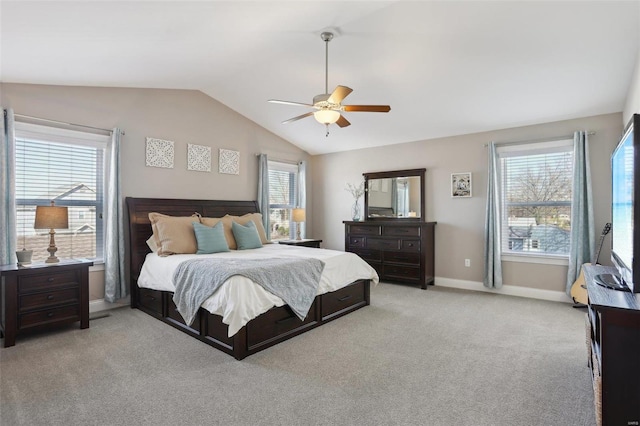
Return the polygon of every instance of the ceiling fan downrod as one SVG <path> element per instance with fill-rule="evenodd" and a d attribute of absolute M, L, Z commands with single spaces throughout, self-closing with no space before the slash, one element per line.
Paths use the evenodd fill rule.
<path fill-rule="evenodd" d="M 332 32 L 322 32 L 321 34 L 321 38 L 325 43 L 325 88 L 324 93 L 326 94 L 330 93 L 328 91 L 328 49 L 329 41 L 331 41 L 333 37 L 334 36 Z"/>

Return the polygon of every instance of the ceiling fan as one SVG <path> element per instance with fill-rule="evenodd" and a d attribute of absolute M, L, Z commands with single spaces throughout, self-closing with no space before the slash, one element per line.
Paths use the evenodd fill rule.
<path fill-rule="evenodd" d="M 328 45 L 334 35 L 332 32 L 321 32 L 321 38 L 325 43 L 325 93 L 314 96 L 312 104 L 271 99 L 267 102 L 291 105 L 304 106 L 314 108 L 315 110 L 289 119 L 282 122 L 282 124 L 287 124 L 301 119 L 313 115 L 318 122 L 325 125 L 327 129 L 326 137 L 329 134 L 328 125 L 335 123 L 340 127 L 345 127 L 351 124 L 340 112 L 389 112 L 391 108 L 387 105 L 342 105 L 342 101 L 352 92 L 351 88 L 344 86 L 337 86 L 332 93 L 328 93 Z"/>

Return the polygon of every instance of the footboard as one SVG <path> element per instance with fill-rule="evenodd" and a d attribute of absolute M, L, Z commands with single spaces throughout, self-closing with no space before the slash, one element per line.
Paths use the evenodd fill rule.
<path fill-rule="evenodd" d="M 140 288 L 135 288 L 137 305 L 133 306 L 211 346 L 233 356 L 239 360 L 333 320 L 370 304 L 370 280 L 359 280 L 339 290 L 316 296 L 307 316 L 304 320 L 300 320 L 287 305 L 273 308 L 251 321 L 232 337 L 228 337 L 228 326 L 222 322 L 222 316 L 211 314 L 201 307 L 192 326 L 185 324 L 172 299 L 174 293 Z"/>

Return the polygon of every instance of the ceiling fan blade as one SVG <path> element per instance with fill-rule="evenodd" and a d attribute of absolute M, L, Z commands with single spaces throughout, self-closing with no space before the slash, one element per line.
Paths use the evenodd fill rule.
<path fill-rule="evenodd" d="M 331 95 L 327 100 L 329 103 L 340 104 L 343 99 L 347 96 L 353 91 L 351 88 L 344 86 L 337 86 L 334 90 Z"/>
<path fill-rule="evenodd" d="M 351 124 L 345 117 L 341 115 L 339 119 L 336 122 L 337 125 L 342 128 L 342 127 L 346 127 L 350 125 Z"/>
<path fill-rule="evenodd" d="M 343 105 L 343 111 L 352 112 L 389 112 L 391 108 L 387 105 Z"/>
<path fill-rule="evenodd" d="M 301 119 L 312 115 L 315 113 L 313 112 L 309 112 L 292 118 L 284 121 L 283 120 L 282 124 L 287 124 Z"/>
<path fill-rule="evenodd" d="M 275 103 L 289 105 L 304 106 L 313 107 L 313 105 L 305 103 L 294 102 L 290 101 L 286 101 L 273 99 L 269 99 L 268 102 L 273 103 Z"/>

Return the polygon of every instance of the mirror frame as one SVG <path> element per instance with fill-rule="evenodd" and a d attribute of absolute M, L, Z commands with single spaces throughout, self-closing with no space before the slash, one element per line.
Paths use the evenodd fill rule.
<path fill-rule="evenodd" d="M 364 196 L 364 220 L 367 221 L 383 220 L 400 221 L 426 221 L 425 200 L 424 192 L 425 190 L 425 180 L 426 168 L 422 168 L 420 169 L 416 169 L 400 170 L 379 172 L 363 173 L 365 189 Z M 413 218 L 411 217 L 369 217 L 369 179 L 377 179 L 396 178 L 399 177 L 420 177 L 420 217 Z"/>

